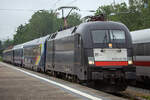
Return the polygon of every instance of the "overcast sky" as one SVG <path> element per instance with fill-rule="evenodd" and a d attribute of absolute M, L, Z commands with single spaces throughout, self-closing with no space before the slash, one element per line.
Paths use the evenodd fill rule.
<path fill-rule="evenodd" d="M 5 40 L 9 38 L 11 38 L 12 39 L 14 34 L 16 33 L 16 29 L 20 24 L 24 24 L 28 22 L 28 21 L 34 13 L 35 11 L 36 10 L 46 9 L 45 10 L 55 9 L 61 6 L 76 6 L 80 8 L 82 10 L 96 10 L 99 6 L 103 5 L 107 5 L 113 3 L 114 1 L 117 3 L 125 2 L 128 3 L 128 0 L 0 0 L 0 40 Z M 91 15 L 94 13 L 89 13 L 85 11 L 81 11 L 80 13 L 82 16 L 82 17 L 87 15 Z"/>

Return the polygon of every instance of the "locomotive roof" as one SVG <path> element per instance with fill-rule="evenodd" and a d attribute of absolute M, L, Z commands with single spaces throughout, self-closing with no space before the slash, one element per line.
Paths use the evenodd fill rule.
<path fill-rule="evenodd" d="M 128 28 L 123 24 L 118 22 L 108 21 L 91 21 L 93 22 L 88 22 L 82 23 L 78 26 L 74 27 L 61 31 L 54 33 L 52 34 L 56 34 L 57 33 L 56 37 L 54 38 L 57 39 L 65 37 L 72 35 L 72 33 L 75 29 L 76 27 L 76 32 L 75 33 L 85 34 L 84 33 L 86 34 L 87 30 L 94 29 L 123 29 L 129 32 Z"/>
<path fill-rule="evenodd" d="M 84 29 L 85 30 L 90 29 L 88 30 L 93 29 L 125 29 L 126 31 L 127 27 L 123 24 L 118 22 L 108 21 L 94 21 L 92 22 L 88 22 L 80 24 L 79 28 L 80 26 L 79 30 L 83 30 Z"/>
<path fill-rule="evenodd" d="M 59 32 L 57 32 L 57 34 L 55 38 L 56 39 L 68 36 L 69 34 L 70 36 L 72 32 L 75 27 L 73 27 Z"/>
<path fill-rule="evenodd" d="M 25 43 L 24 43 L 23 47 L 31 46 L 36 45 L 42 44 L 45 43 L 46 39 L 51 35 L 47 35 L 43 37 L 42 37 L 29 41 Z"/>
<path fill-rule="evenodd" d="M 149 29 L 145 29 L 141 30 L 133 31 L 131 33 L 133 43 L 141 43 L 150 42 L 150 27 Z"/>

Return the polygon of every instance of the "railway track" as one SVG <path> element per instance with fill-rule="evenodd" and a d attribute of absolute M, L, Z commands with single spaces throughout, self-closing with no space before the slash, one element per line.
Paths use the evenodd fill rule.
<path fill-rule="evenodd" d="M 120 93 L 122 96 L 128 98 L 132 100 L 150 100 L 150 90 L 146 89 L 138 88 L 140 87 L 129 86 L 126 90 L 126 91 Z"/>
<path fill-rule="evenodd" d="M 150 95 L 150 90 L 146 89 L 139 88 L 137 87 L 129 86 L 127 90 L 132 90 L 136 91 L 140 93 L 144 93 Z"/>

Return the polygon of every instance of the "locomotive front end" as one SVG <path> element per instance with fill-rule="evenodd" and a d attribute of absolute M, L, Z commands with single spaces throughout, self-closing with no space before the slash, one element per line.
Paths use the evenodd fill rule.
<path fill-rule="evenodd" d="M 86 39 L 83 38 L 83 42 L 85 53 L 84 52 L 85 58 L 84 58 L 85 60 L 87 56 L 87 60 L 84 61 L 87 63 L 87 80 L 90 80 L 95 81 L 98 83 L 108 84 L 107 87 L 108 89 L 108 86 L 112 86 L 117 91 L 121 91 L 125 90 L 127 86 L 130 82 L 134 82 L 134 81 L 136 77 L 135 71 L 135 67 L 133 65 L 132 46 L 132 42 L 131 37 L 128 30 L 123 24 L 112 22 L 92 22 L 91 25 L 92 26 L 88 26 L 89 30 L 86 34 Z M 89 34 L 88 36 L 87 34 L 88 32 Z"/>

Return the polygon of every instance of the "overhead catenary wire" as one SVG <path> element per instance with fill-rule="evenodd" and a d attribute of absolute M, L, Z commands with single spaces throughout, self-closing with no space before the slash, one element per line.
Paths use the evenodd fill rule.
<path fill-rule="evenodd" d="M 77 0 L 73 0 L 67 4 L 65 5 L 71 5 L 76 2 L 77 2 Z"/>
<path fill-rule="evenodd" d="M 56 6 L 61 0 L 55 0 L 57 1 L 53 4 L 52 8 L 55 8 Z"/>
<path fill-rule="evenodd" d="M 46 9 L 0 9 L 0 11 L 29 11 L 30 12 L 37 11 L 48 10 L 46 11 L 55 10 L 53 9 L 48 9 L 50 10 Z M 95 12 L 95 10 L 84 10 L 80 9 L 81 12 Z"/>
<path fill-rule="evenodd" d="M 0 8 L 0 11 L 33 11 L 31 12 L 36 11 L 42 10 L 40 9 L 22 9 L 18 8 L 20 9 L 16 9 L 12 8 L 14 9 L 10 8 Z M 55 6 L 61 1 L 63 0 L 56 0 L 56 2 L 52 5 L 51 10 L 54 10 Z M 73 0 L 72 2 L 76 1 L 77 0 Z M 44 10 L 48 10 L 46 9 L 41 9 Z"/>
<path fill-rule="evenodd" d="M 5 9 L 1 8 L 0 7 L 0 11 L 40 11 L 37 9 L 7 9 L 3 8 Z"/>

